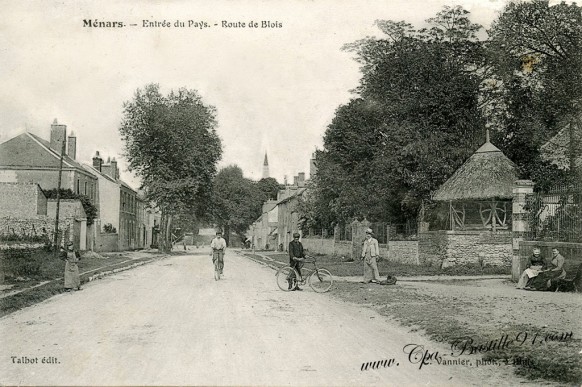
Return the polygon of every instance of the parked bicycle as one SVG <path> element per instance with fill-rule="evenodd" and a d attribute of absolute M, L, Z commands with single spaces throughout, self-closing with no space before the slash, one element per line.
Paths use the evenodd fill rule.
<path fill-rule="evenodd" d="M 276 274 L 277 286 L 284 291 L 292 291 L 300 285 L 305 285 L 306 281 L 315 292 L 322 293 L 329 291 L 333 284 L 334 280 L 330 272 L 326 269 L 317 267 L 315 257 L 307 257 L 305 263 L 312 263 L 315 269 L 306 269 L 305 266 L 302 270 L 304 273 L 303 277 L 299 280 L 299 274 L 295 268 L 288 266 L 283 267 L 278 270 Z"/>

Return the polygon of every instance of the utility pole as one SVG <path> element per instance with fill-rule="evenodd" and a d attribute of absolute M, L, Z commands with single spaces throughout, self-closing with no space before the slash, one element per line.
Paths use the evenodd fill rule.
<path fill-rule="evenodd" d="M 54 251 L 54 257 L 58 257 L 59 252 L 58 241 L 59 228 L 58 230 L 60 206 L 60 193 L 62 176 L 63 158 L 64 156 L 66 143 L 65 142 L 66 138 L 63 138 L 60 159 L 59 171 L 58 175 L 57 196 L 56 212 L 55 225 L 54 246 L 55 250 Z"/>

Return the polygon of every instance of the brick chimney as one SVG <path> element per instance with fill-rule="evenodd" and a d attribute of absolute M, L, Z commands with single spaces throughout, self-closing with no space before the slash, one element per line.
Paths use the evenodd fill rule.
<path fill-rule="evenodd" d="M 293 186 L 297 187 L 295 186 L 298 186 L 298 176 L 294 176 L 293 185 Z"/>
<path fill-rule="evenodd" d="M 96 153 L 92 160 L 93 160 L 93 168 L 94 168 L 100 172 L 101 172 L 103 163 L 103 159 L 100 157 L 99 152 L 100 151 L 96 151 Z"/>
<path fill-rule="evenodd" d="M 117 161 L 116 161 L 115 157 L 113 157 L 110 162 L 111 167 L 110 168 L 110 175 L 113 179 L 117 180 L 119 177 L 119 173 L 117 165 Z"/>
<path fill-rule="evenodd" d="M 71 159 L 76 160 L 76 137 L 73 131 L 72 133 L 68 136 L 67 153 L 68 155 Z"/>
<path fill-rule="evenodd" d="M 50 143 L 50 148 L 57 152 L 60 156 L 62 150 L 62 146 L 66 139 L 66 125 L 62 125 L 58 124 L 56 117 L 52 125 L 51 124 Z"/>

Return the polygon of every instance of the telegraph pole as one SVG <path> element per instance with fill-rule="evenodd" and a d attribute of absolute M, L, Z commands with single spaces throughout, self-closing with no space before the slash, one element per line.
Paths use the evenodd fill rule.
<path fill-rule="evenodd" d="M 59 171 L 58 176 L 57 195 L 56 214 L 55 223 L 54 246 L 55 250 L 54 251 L 54 256 L 57 257 L 59 252 L 58 243 L 58 235 L 59 231 L 58 226 L 59 221 L 60 203 L 60 193 L 62 176 L 63 158 L 64 156 L 66 143 L 65 142 L 66 138 L 63 138 L 60 159 Z"/>

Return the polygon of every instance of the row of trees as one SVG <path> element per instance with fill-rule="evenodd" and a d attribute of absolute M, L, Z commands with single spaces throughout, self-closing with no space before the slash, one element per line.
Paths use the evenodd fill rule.
<path fill-rule="evenodd" d="M 485 39 L 479 39 L 483 27 L 470 21 L 469 12 L 460 7 L 446 7 L 433 18 L 427 20 L 428 28 L 416 29 L 406 22 L 377 21 L 376 25 L 384 33 L 382 38 L 368 38 L 346 45 L 344 49 L 355 54 L 355 58 L 361 65 L 362 77 L 351 101 L 339 107 L 324 136 L 324 149 L 316 154 L 318 171 L 310 194 L 302 204 L 303 227 L 325 227 L 349 221 L 355 217 L 366 217 L 370 220 L 400 222 L 416 217 L 420 206 L 485 140 L 486 128 L 491 131 L 492 141 L 518 166 L 521 177 L 535 180 L 540 188 L 568 177 L 542 158 L 540 147 L 565 126 L 579 132 L 582 65 L 582 9 L 574 4 L 549 5 L 548 0 L 535 0 L 531 2 L 510 3 L 494 22 Z M 581 154 L 571 140 L 569 154 L 572 160 Z M 571 170 L 573 176 L 576 164 L 572 161 Z"/>

